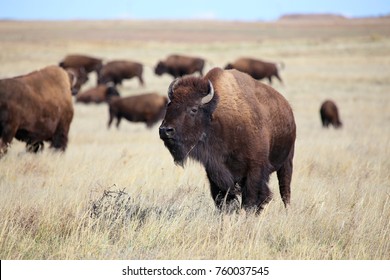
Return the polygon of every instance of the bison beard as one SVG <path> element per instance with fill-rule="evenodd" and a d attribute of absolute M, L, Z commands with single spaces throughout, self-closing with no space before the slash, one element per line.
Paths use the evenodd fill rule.
<path fill-rule="evenodd" d="M 210 186 L 211 195 L 218 209 L 230 208 L 240 194 L 242 198 L 242 208 L 260 213 L 266 203 L 270 201 L 272 194 L 268 186 L 269 177 L 272 172 L 277 171 L 280 194 L 286 207 L 290 201 L 290 186 L 292 174 L 295 137 L 296 133 L 294 117 L 290 106 L 283 96 L 270 87 L 253 79 L 247 75 L 235 70 L 224 71 L 219 68 L 213 68 L 204 78 L 186 77 L 173 81 L 169 87 L 168 94 L 170 101 L 167 106 L 166 113 L 159 130 L 160 137 L 171 154 L 176 164 L 183 166 L 188 156 L 200 162 L 205 167 Z"/>

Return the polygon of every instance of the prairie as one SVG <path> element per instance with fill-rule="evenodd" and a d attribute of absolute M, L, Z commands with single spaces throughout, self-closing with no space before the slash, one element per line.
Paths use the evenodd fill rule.
<path fill-rule="evenodd" d="M 107 61 L 113 59 L 127 59 L 142 62 L 145 66 L 144 73 L 145 87 L 140 87 L 137 80 L 128 80 L 118 89 L 123 96 L 155 91 L 164 95 L 172 78 L 154 75 L 153 66 L 171 52 L 204 57 L 207 61 L 206 70 L 221 66 L 243 55 L 276 62 L 284 61 L 285 67 L 280 73 L 284 83 L 274 81 L 273 86 L 287 98 L 293 108 L 297 125 L 297 136 L 292 187 L 292 204 L 286 211 L 280 198 L 275 174 L 271 175 L 270 186 L 275 196 L 260 216 L 246 213 L 220 214 L 214 209 L 205 172 L 199 164 L 190 160 L 184 169 L 174 165 L 172 158 L 158 136 L 158 125 L 148 130 L 144 124 L 122 121 L 119 128 L 107 129 L 108 109 L 106 104 L 90 105 L 74 103 L 75 115 L 70 129 L 68 149 L 63 153 L 52 152 L 47 145 L 42 153 L 32 154 L 25 152 L 24 144 L 14 140 L 8 152 L 0 161 L 0 259 L 236 259 L 337 259 L 390 259 L 390 18 L 320 21 L 287 20 L 274 22 L 132 21 L 90 21 L 44 22 L 0 21 L 0 79 L 24 74 L 51 64 L 56 64 L 68 53 L 81 53 L 101 57 Z M 332 99 L 338 104 L 343 129 L 321 128 L 319 106 L 326 99 Z M 92 73 L 83 90 L 95 85 L 96 79 Z"/>

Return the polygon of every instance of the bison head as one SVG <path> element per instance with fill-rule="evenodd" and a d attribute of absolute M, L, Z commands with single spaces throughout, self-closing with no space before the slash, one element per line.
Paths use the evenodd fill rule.
<path fill-rule="evenodd" d="M 72 95 L 77 95 L 83 84 L 85 84 L 88 80 L 88 75 L 84 68 L 67 68 L 66 70 L 68 74 L 70 77 L 72 88 L 71 87 Z"/>
<path fill-rule="evenodd" d="M 195 151 L 197 145 L 201 145 L 206 140 L 212 117 L 212 114 L 216 106 L 218 97 L 215 93 L 212 83 L 208 79 L 193 77 L 186 77 L 174 80 L 170 85 L 168 91 L 169 102 L 167 106 L 165 117 L 159 129 L 160 138 L 161 138 L 173 157 L 175 163 L 182 166 L 192 151 Z"/>
<path fill-rule="evenodd" d="M 160 61 L 159 61 L 157 65 L 154 70 L 155 70 L 155 74 L 160 76 L 166 72 L 167 70 L 167 68 L 164 62 Z"/>

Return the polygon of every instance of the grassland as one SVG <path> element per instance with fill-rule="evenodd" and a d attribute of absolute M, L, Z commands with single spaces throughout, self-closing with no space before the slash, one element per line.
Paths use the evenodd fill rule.
<path fill-rule="evenodd" d="M 321 21 L 285 21 L 269 23 L 108 21 L 104 22 L 0 22 L 0 78 L 23 74 L 56 63 L 68 53 L 84 53 L 104 58 L 137 60 L 145 64 L 145 88 L 139 87 L 137 81 L 127 81 L 119 89 L 123 96 L 153 91 L 164 95 L 171 79 L 167 76 L 156 77 L 151 69 L 158 60 L 173 52 L 204 57 L 208 62 L 206 68 L 222 66 L 240 56 L 251 56 L 273 61 L 283 61 L 287 67 L 281 72 L 284 86 L 275 81 L 274 87 L 287 97 L 293 108 L 298 128 L 291 206 L 286 212 L 279 196 L 276 175 L 269 181 L 275 197 L 259 217 L 244 213 L 221 215 L 214 210 L 204 169 L 196 163 L 190 161 L 184 169 L 176 166 L 158 136 L 158 125 L 149 130 L 142 124 L 122 122 L 120 129 L 107 129 L 108 112 L 106 104 L 94 105 L 75 104 L 75 116 L 72 122 L 68 149 L 63 155 L 46 149 L 37 155 L 25 153 L 23 142 L 14 141 L 7 154 L 0 161 L 0 259 L 390 259 L 390 19 L 381 19 Z M 337 101 L 344 126 L 341 130 L 323 129 L 320 124 L 319 107 L 322 101 L 329 98 Z M 94 85 L 96 79 L 93 75 L 84 90 Z"/>

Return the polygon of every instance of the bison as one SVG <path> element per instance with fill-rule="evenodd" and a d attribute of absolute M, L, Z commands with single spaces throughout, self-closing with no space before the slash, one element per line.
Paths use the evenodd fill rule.
<path fill-rule="evenodd" d="M 109 102 L 109 118 L 108 127 L 109 129 L 114 118 L 118 118 L 117 119 L 116 127 L 118 128 L 122 117 L 132 122 L 145 122 L 148 128 L 150 128 L 158 121 L 164 117 L 166 106 L 168 99 L 164 96 L 162 96 L 156 93 L 148 93 L 139 95 L 120 98 L 112 98 Z"/>
<path fill-rule="evenodd" d="M 142 77 L 143 73 L 143 65 L 137 62 L 128 61 L 124 60 L 118 60 L 112 61 L 104 65 L 100 72 L 98 79 L 98 84 L 104 84 L 112 81 L 116 85 L 121 84 L 124 79 L 130 79 L 136 77 L 139 79 L 140 85 L 145 85 Z"/>
<path fill-rule="evenodd" d="M 59 66 L 65 69 L 70 68 L 83 68 L 87 74 L 88 73 L 95 71 L 98 76 L 103 64 L 101 59 L 89 56 L 76 54 L 72 54 L 65 57 L 59 64 Z"/>
<path fill-rule="evenodd" d="M 43 149 L 43 141 L 47 141 L 51 142 L 51 147 L 63 151 L 66 149 L 68 140 L 68 133 L 74 112 L 73 107 L 71 89 L 73 82 L 73 76 L 58 66 L 49 66 L 45 68 L 26 75 L 0 80 L 0 155 L 3 155 L 7 150 L 8 146 L 14 138 L 27 143 L 25 144 L 28 151 L 36 152 Z"/>
<path fill-rule="evenodd" d="M 171 74 L 174 78 L 180 77 L 198 72 L 203 76 L 203 68 L 205 63 L 204 59 L 195 57 L 191 57 L 179 55 L 169 55 L 165 61 L 159 61 L 155 68 L 155 74 L 160 76 L 165 73 Z"/>
<path fill-rule="evenodd" d="M 235 69 L 242 72 L 249 74 L 253 79 L 260 80 L 266 78 L 268 79 L 270 84 L 272 84 L 272 77 L 274 76 L 282 83 L 283 83 L 281 78 L 278 72 L 278 65 L 274 63 L 268 62 L 263 61 L 250 58 L 239 58 L 233 63 L 228 63 L 225 67 L 226 70 L 231 69 Z M 281 62 L 280 66 L 282 69 L 285 65 Z"/>
<path fill-rule="evenodd" d="M 83 92 L 79 93 L 76 97 L 76 102 L 87 103 L 99 103 L 106 102 L 112 98 L 114 96 L 120 96 L 119 92 L 118 92 L 113 83 L 109 83 L 107 84 L 102 84 Z"/>
<path fill-rule="evenodd" d="M 253 210 L 259 214 L 266 203 L 270 201 L 272 194 L 268 186 L 269 177 L 272 172 L 276 171 L 279 182 L 280 193 L 285 206 L 290 203 L 290 186 L 293 168 L 294 147 L 296 135 L 296 126 L 292 110 L 289 104 L 283 96 L 271 87 L 253 79 L 247 74 L 234 70 L 223 70 L 219 68 L 213 68 L 203 78 L 190 76 L 175 80 L 168 87 L 168 96 L 170 101 L 167 106 L 166 114 L 159 129 L 160 137 L 171 154 L 176 164 L 183 166 L 188 157 L 201 163 L 205 168 L 210 185 L 211 195 L 218 209 L 229 207 L 238 201 L 237 196 L 241 195 L 243 208 L 249 211 Z"/>
<path fill-rule="evenodd" d="M 330 100 L 325 100 L 322 104 L 320 108 L 320 114 L 323 127 L 328 127 L 330 123 L 331 124 L 335 127 L 333 128 L 338 128 L 342 127 L 342 123 L 340 120 L 337 106 L 334 102 Z"/>

